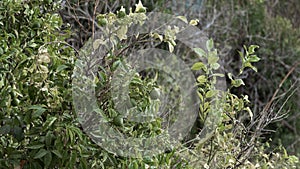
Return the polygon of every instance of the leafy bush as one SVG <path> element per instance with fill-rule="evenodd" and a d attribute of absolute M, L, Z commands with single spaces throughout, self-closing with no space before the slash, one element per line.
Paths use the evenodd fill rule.
<path fill-rule="evenodd" d="M 200 26 L 207 30 L 214 39 L 220 50 L 220 54 L 224 57 L 227 64 L 226 71 L 238 72 L 241 60 L 237 51 L 242 49 L 244 44 L 246 45 L 255 43 L 261 47 L 256 53 L 263 58 L 256 66 L 260 72 L 254 72 L 250 70 L 246 70 L 240 77 L 244 80 L 247 85 L 234 90 L 233 88 L 232 92 L 238 94 L 248 94 L 249 100 L 253 103 L 252 108 L 254 116 L 259 116 L 266 106 L 271 103 L 270 119 L 280 122 L 270 125 L 269 131 L 264 133 L 267 138 L 271 137 L 274 141 L 270 144 L 279 145 L 281 139 L 283 145 L 288 148 L 289 153 L 297 153 L 297 141 L 298 134 L 295 134 L 298 127 L 297 113 L 299 108 L 297 87 L 299 76 L 299 71 L 298 67 L 299 59 L 299 29 L 298 22 L 295 16 L 299 11 L 297 7 L 298 3 L 294 0 L 288 1 L 263 1 L 257 0 L 245 1 L 207 1 L 203 10 L 201 19 L 202 23 Z"/>
<path fill-rule="evenodd" d="M 90 52 L 84 49 L 79 52 L 64 41 L 70 35 L 62 26 L 62 20 L 57 13 L 59 2 L 43 1 L 4 0 L 0 2 L 0 23 L 4 29 L 0 33 L 1 42 L 0 51 L 0 120 L 0 164 L 1 168 L 168 168 L 206 168 L 239 167 L 266 168 L 275 166 L 280 168 L 294 167 L 297 162 L 297 158 L 287 155 L 283 147 L 277 152 L 267 154 L 268 145 L 260 142 L 259 138 L 263 125 L 252 133 L 237 117 L 244 116 L 247 120 L 264 121 L 266 118 L 254 119 L 252 112 L 248 106 L 249 102 L 247 95 L 239 97 L 228 90 L 221 92 L 216 87 L 220 78 L 226 75 L 218 73 L 220 68 L 218 53 L 212 40 L 207 41 L 205 49 L 193 48 L 190 57 L 198 58 L 197 62 L 191 67 L 197 75 L 197 94 L 200 100 L 198 123 L 191 134 L 177 148 L 153 157 L 127 158 L 108 152 L 97 145 L 93 141 L 84 131 L 79 122 L 72 103 L 72 70 L 81 66 L 74 63 L 80 52 Z M 108 27 L 108 31 L 116 30 L 113 34 L 116 39 L 105 57 L 101 60 L 105 64 L 98 68 L 97 76 L 95 76 L 96 88 L 100 93 L 98 103 L 103 113 L 114 128 L 133 137 L 147 137 L 157 135 L 164 130 L 163 118 L 157 118 L 151 122 L 141 124 L 131 122 L 125 118 L 120 117 L 117 110 L 112 105 L 122 101 L 109 97 L 112 74 L 119 68 L 131 70 L 129 66 L 123 63 L 126 53 L 139 48 L 145 48 L 150 44 L 173 52 L 176 48 L 176 29 L 167 29 L 163 31 L 169 36 L 164 36 L 158 33 L 141 35 L 137 36 L 137 44 L 126 36 L 127 31 L 126 27 L 135 22 L 141 22 L 147 18 L 143 10 L 138 9 L 129 13 L 121 9 L 115 13 L 99 14 L 95 20 L 103 27 L 112 23 L 122 23 L 115 27 Z M 130 101 L 129 106 L 133 105 L 145 111 L 148 109 L 150 113 L 157 111 L 156 103 L 160 103 L 159 96 L 167 93 L 169 89 L 159 85 L 159 80 L 173 81 L 155 70 L 135 74 L 129 85 Z M 254 55 L 256 46 L 251 46 L 239 54 L 242 59 L 242 67 L 240 75 L 246 67 L 256 70 L 252 64 L 260 59 Z M 229 74 L 232 89 L 243 84 L 243 80 Z M 170 103 L 174 103 L 174 110 L 179 108 L 177 95 L 178 90 L 172 89 Z M 211 132 L 202 132 L 200 128 L 205 123 L 217 124 Z M 102 38 L 96 38 L 89 41 L 92 47 L 98 48 Z M 170 113 L 168 124 L 172 122 L 172 118 L 177 115 Z M 220 119 L 217 123 L 213 123 L 213 118 Z M 213 112 L 219 107 L 221 112 Z M 217 102 L 225 98 L 226 102 Z M 191 24 L 198 23 L 192 20 Z"/>

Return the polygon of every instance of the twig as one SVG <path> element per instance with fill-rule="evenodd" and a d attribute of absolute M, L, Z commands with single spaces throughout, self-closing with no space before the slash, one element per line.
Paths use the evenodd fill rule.
<path fill-rule="evenodd" d="M 259 120 L 258 124 L 255 131 L 254 132 L 252 138 L 250 140 L 249 144 L 253 144 L 260 134 L 263 128 L 263 123 L 265 122 L 265 118 L 268 116 L 268 112 L 280 89 L 289 76 L 293 73 L 296 68 L 296 67 L 300 65 L 300 61 L 299 61 L 293 66 L 282 80 L 279 85 L 269 102 L 267 103 L 262 112 L 263 113 Z M 249 159 L 250 152 L 253 150 L 254 146 L 251 146 L 247 151 L 244 156 L 245 157 L 242 161 L 242 164 L 248 157 Z"/>
<path fill-rule="evenodd" d="M 92 27 L 92 37 L 94 40 L 95 28 L 95 17 L 97 8 L 99 4 L 99 0 L 97 0 L 95 3 L 95 5 L 93 13 Z"/>

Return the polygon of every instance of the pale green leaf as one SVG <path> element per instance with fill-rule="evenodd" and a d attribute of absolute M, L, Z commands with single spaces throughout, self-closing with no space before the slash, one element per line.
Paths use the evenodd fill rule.
<path fill-rule="evenodd" d="M 261 58 L 257 57 L 257 55 L 251 55 L 250 57 L 249 55 L 248 61 L 251 62 L 257 62 L 261 60 L 259 59 Z"/>
<path fill-rule="evenodd" d="M 205 95 L 206 98 L 210 98 L 214 96 L 216 93 L 216 91 L 209 90 L 211 91 L 208 91 Z"/>
<path fill-rule="evenodd" d="M 153 38 L 158 39 L 162 42 L 163 40 L 163 36 L 157 33 L 153 33 L 152 36 Z"/>
<path fill-rule="evenodd" d="M 214 46 L 214 44 L 212 39 L 209 39 L 206 43 L 207 50 L 210 51 L 211 51 Z"/>
<path fill-rule="evenodd" d="M 202 84 L 203 83 L 207 82 L 207 77 L 204 75 L 200 75 L 197 79 L 198 82 Z"/>
<path fill-rule="evenodd" d="M 253 119 L 253 114 L 252 110 L 248 107 L 247 106 L 244 110 L 248 112 L 252 122 Z"/>
<path fill-rule="evenodd" d="M 194 64 L 191 69 L 194 70 L 198 70 L 203 69 L 201 70 L 207 71 L 207 68 L 205 64 L 201 62 L 198 62 Z"/>
<path fill-rule="evenodd" d="M 168 42 L 169 51 L 172 53 L 174 51 L 174 47 L 171 42 L 168 41 L 167 44 Z"/>
<path fill-rule="evenodd" d="M 117 36 L 120 40 L 127 39 L 127 34 L 126 36 L 128 29 L 129 28 L 125 25 L 123 26 L 122 26 L 118 29 L 116 35 L 117 33 Z"/>
<path fill-rule="evenodd" d="M 259 47 L 258 45 L 251 45 L 248 50 L 249 54 L 253 54 L 254 53 L 256 48 L 260 48 Z"/>
<path fill-rule="evenodd" d="M 220 57 L 215 56 L 212 56 L 208 57 L 208 64 L 212 65 L 218 62 L 219 58 Z"/>
<path fill-rule="evenodd" d="M 231 82 L 232 86 L 236 87 L 240 87 L 241 85 L 245 85 L 242 79 L 235 79 L 237 80 L 232 80 Z"/>
<path fill-rule="evenodd" d="M 188 23 L 188 21 L 186 17 L 184 16 L 177 16 L 176 18 L 180 19 L 181 20 L 186 23 Z"/>
<path fill-rule="evenodd" d="M 205 57 L 206 55 L 206 53 L 203 49 L 199 48 L 194 48 L 195 53 L 201 57 Z"/>
<path fill-rule="evenodd" d="M 195 20 L 191 20 L 189 24 L 194 26 L 198 25 L 199 21 L 198 19 L 193 19 Z"/>
<path fill-rule="evenodd" d="M 220 68 L 220 65 L 217 63 L 215 63 L 211 65 L 212 69 L 216 70 Z"/>

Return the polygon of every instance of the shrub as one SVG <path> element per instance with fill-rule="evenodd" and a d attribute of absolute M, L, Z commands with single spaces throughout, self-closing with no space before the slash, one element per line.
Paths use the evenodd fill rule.
<path fill-rule="evenodd" d="M 200 101 L 198 122 L 201 126 L 195 125 L 194 132 L 177 147 L 153 157 L 127 158 L 108 152 L 95 144 L 82 127 L 72 104 L 72 71 L 83 67 L 79 63 L 74 61 L 85 52 L 89 54 L 91 47 L 98 49 L 105 40 L 95 35 L 88 43 L 87 48 L 78 51 L 63 41 L 69 36 L 68 31 L 62 28 L 62 21 L 57 12 L 59 2 L 45 1 L 33 1 L 5 0 L 0 2 L 0 23 L 4 28 L 0 34 L 1 39 L 0 54 L 1 69 L 0 78 L 0 120 L 0 164 L 2 168 L 151 168 L 196 168 L 200 166 L 205 168 L 214 167 L 271 167 L 277 165 L 284 167 L 293 167 L 297 161 L 295 157 L 287 155 L 284 149 L 280 148 L 278 152 L 266 154 L 265 150 L 269 146 L 260 142 L 259 137 L 264 125 L 252 132 L 237 117 L 241 115 L 245 116 L 247 120 L 265 122 L 265 118 L 254 119 L 252 112 L 248 106 L 249 102 L 247 95 L 239 97 L 226 90 L 222 92 L 217 89 L 218 79 L 226 75 L 218 73 L 220 67 L 218 54 L 212 40 L 207 41 L 206 48 L 193 48 L 190 57 L 202 59 L 192 66 L 197 80 L 197 93 Z M 98 102 L 100 110 L 114 129 L 133 137 L 151 137 L 159 134 L 164 130 L 163 118 L 155 118 L 153 122 L 139 123 L 132 122 L 120 116 L 113 104 L 124 103 L 122 98 L 115 100 L 110 95 L 110 86 L 113 73 L 119 68 L 123 68 L 130 73 L 131 67 L 123 62 L 127 52 L 153 45 L 172 52 L 176 50 L 176 40 L 177 28 L 169 28 L 164 31 L 164 36 L 158 32 L 147 33 L 139 36 L 135 35 L 137 43 L 126 36 L 128 28 L 133 22 L 142 23 L 147 17 L 144 12 L 139 10 L 121 15 L 122 9 L 116 13 L 98 14 L 97 21 L 103 26 L 103 30 L 111 31 L 114 38 L 104 57 L 100 60 L 103 64 L 96 68 L 97 73 L 93 76 L 96 88 L 100 93 Z M 170 106 L 175 110 L 180 109 L 179 99 L 177 95 L 180 90 L 165 88 L 158 83 L 161 79 L 171 83 L 175 80 L 155 70 L 149 70 L 135 74 L 129 84 L 129 106 L 134 106 L 143 111 L 155 112 L 160 101 L 160 95 L 170 94 Z M 251 46 L 239 54 L 243 61 L 241 72 L 247 67 L 255 70 L 252 64 L 260 59 L 254 55 L 256 46 Z M 228 73 L 232 88 L 244 85 L 243 81 Z M 199 129 L 204 123 L 212 124 L 213 129 L 206 133 Z M 172 124 L 177 115 L 171 112 L 168 116 L 167 124 Z M 223 97 L 226 102 L 221 102 Z M 212 121 L 218 119 L 217 123 Z"/>

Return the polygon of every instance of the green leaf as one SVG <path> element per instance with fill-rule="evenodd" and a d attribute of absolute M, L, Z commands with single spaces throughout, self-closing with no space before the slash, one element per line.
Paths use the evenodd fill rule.
<path fill-rule="evenodd" d="M 203 49 L 199 48 L 194 48 L 195 53 L 201 57 L 206 57 L 206 53 L 207 54 Z"/>
<path fill-rule="evenodd" d="M 209 90 L 211 91 L 208 91 L 205 95 L 206 98 L 210 98 L 214 96 L 216 93 L 216 91 Z"/>
<path fill-rule="evenodd" d="M 215 63 L 211 65 L 212 69 L 217 70 L 221 67 L 220 66 L 218 63 Z"/>
<path fill-rule="evenodd" d="M 48 153 L 50 153 L 48 151 L 44 149 L 40 149 L 34 157 L 34 159 L 39 159 L 43 157 Z"/>
<path fill-rule="evenodd" d="M 34 110 L 37 110 L 32 113 L 32 118 L 35 119 L 38 117 L 39 117 L 47 110 L 43 107 L 46 107 L 43 105 L 34 105 L 28 108 Z"/>
<path fill-rule="evenodd" d="M 257 45 L 251 45 L 248 50 L 249 54 L 251 54 L 255 53 L 255 49 L 260 47 Z"/>
<path fill-rule="evenodd" d="M 28 149 L 39 149 L 45 146 L 44 144 L 39 144 L 35 145 L 27 146 Z"/>
<path fill-rule="evenodd" d="M 30 163 L 29 167 L 30 166 L 29 168 L 38 169 L 43 169 L 43 168 L 39 163 L 38 161 L 33 161 L 35 162 Z"/>
<path fill-rule="evenodd" d="M 174 47 L 172 43 L 168 41 L 167 43 L 168 43 L 169 51 L 171 54 L 174 50 Z"/>
<path fill-rule="evenodd" d="M 116 33 L 118 38 L 121 40 L 122 40 L 127 38 L 127 34 L 126 36 L 128 29 L 128 27 L 124 25 L 125 26 L 122 26 L 118 29 Z"/>
<path fill-rule="evenodd" d="M 46 53 L 42 53 L 38 55 L 38 60 L 36 60 L 40 63 L 50 63 L 51 62 L 50 55 L 49 54 L 45 52 Z"/>
<path fill-rule="evenodd" d="M 52 138 L 54 137 L 52 133 L 52 131 L 48 131 L 46 135 L 45 140 L 46 146 L 51 146 Z"/>
<path fill-rule="evenodd" d="M 219 58 L 220 57 L 215 56 L 212 56 L 208 57 L 208 64 L 212 65 L 218 62 Z"/>
<path fill-rule="evenodd" d="M 188 23 L 188 21 L 186 17 L 184 16 L 177 16 L 176 18 L 180 19 L 181 20 L 186 23 Z"/>
<path fill-rule="evenodd" d="M 243 64 L 245 61 L 245 60 L 243 52 L 239 51 L 238 50 L 239 56 L 241 57 Z"/>
<path fill-rule="evenodd" d="M 77 153 L 73 151 L 71 153 L 71 157 L 69 162 L 69 166 L 72 167 L 74 167 L 76 163 L 77 157 Z"/>
<path fill-rule="evenodd" d="M 33 48 L 34 48 L 38 46 L 36 43 L 30 43 L 30 45 L 29 46 Z"/>
<path fill-rule="evenodd" d="M 11 128 L 10 125 L 3 125 L 5 126 L 1 126 L 0 129 L 0 135 L 4 135 L 10 133 Z"/>
<path fill-rule="evenodd" d="M 224 77 L 226 75 L 219 73 L 214 73 L 216 74 L 212 74 L 212 76 L 220 77 Z"/>
<path fill-rule="evenodd" d="M 210 51 L 211 51 L 214 46 L 214 44 L 212 39 L 209 39 L 206 43 L 207 50 Z"/>
<path fill-rule="evenodd" d="M 59 65 L 56 70 L 56 72 L 59 72 L 69 67 L 65 65 Z"/>
<path fill-rule="evenodd" d="M 197 93 L 199 97 L 201 102 L 205 101 L 204 100 L 204 99 L 201 93 L 197 92 Z"/>
<path fill-rule="evenodd" d="M 87 160 L 83 158 L 80 158 L 80 167 L 83 169 L 88 169 L 88 167 Z M 92 167 L 91 166 L 91 168 L 92 168 Z"/>
<path fill-rule="evenodd" d="M 44 156 L 44 163 L 46 168 L 50 168 L 49 167 L 52 161 L 52 154 L 53 153 L 49 152 Z"/>
<path fill-rule="evenodd" d="M 253 113 L 249 107 L 247 107 L 243 109 L 248 112 L 251 119 L 252 121 L 253 119 Z"/>
<path fill-rule="evenodd" d="M 196 71 L 201 69 L 206 72 L 207 70 L 207 68 L 205 64 L 201 62 L 198 62 L 194 64 L 191 69 L 193 70 L 197 70 Z"/>
<path fill-rule="evenodd" d="M 73 144 L 74 144 L 74 140 L 75 140 L 74 134 L 70 128 L 68 126 L 66 132 L 68 138 L 70 139 L 70 143 Z"/>
<path fill-rule="evenodd" d="M 3 77 L 0 81 L 0 87 L 1 89 L 4 85 L 4 79 Z"/>
<path fill-rule="evenodd" d="M 43 126 L 43 129 L 46 130 L 50 127 L 51 127 L 51 126 L 57 119 L 57 117 L 52 117 L 54 116 L 50 117 L 46 120 L 46 121 Z"/>
<path fill-rule="evenodd" d="M 237 80 L 232 80 L 231 82 L 232 86 L 236 87 L 240 87 L 241 85 L 245 85 L 242 79 L 235 79 Z"/>
<path fill-rule="evenodd" d="M 259 59 L 261 58 L 257 57 L 257 55 L 251 55 L 250 57 L 249 55 L 248 61 L 251 62 L 257 62 L 261 60 Z"/>
<path fill-rule="evenodd" d="M 250 62 L 246 62 L 248 63 L 245 63 L 244 68 L 248 67 L 252 69 L 256 72 L 257 72 L 257 68 L 253 66 Z"/>
<path fill-rule="evenodd" d="M 136 161 L 132 161 L 129 166 L 130 169 L 138 169 L 139 167 Z"/>
<path fill-rule="evenodd" d="M 153 33 L 152 36 L 153 38 L 158 39 L 162 42 L 163 40 L 163 36 L 157 33 Z"/>
<path fill-rule="evenodd" d="M 57 150 L 52 150 L 51 152 L 55 154 L 57 157 L 62 158 L 62 154 Z"/>
<path fill-rule="evenodd" d="M 24 139 L 24 132 L 22 128 L 18 126 L 14 126 L 13 129 L 12 133 L 13 131 L 13 135 L 17 140 L 18 141 L 20 142 L 21 141 Z"/>
<path fill-rule="evenodd" d="M 197 81 L 201 84 L 205 83 L 206 81 L 207 83 L 207 77 L 204 75 L 200 75 L 197 79 Z"/>

